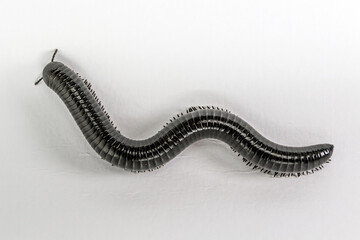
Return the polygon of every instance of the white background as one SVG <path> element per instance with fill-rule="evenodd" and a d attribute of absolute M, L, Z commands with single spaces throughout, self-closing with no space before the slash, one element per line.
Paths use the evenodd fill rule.
<path fill-rule="evenodd" d="M 359 104 L 360 54 L 360 3 L 356 0 L 329 0 L 175 1 L 170 0 L 152 1 L 139 0 L 131 1 L 39 1 L 0 0 L 0 78 L 1 82 L 0 187 L 0 239 L 354 239 L 358 237 L 360 214 Z M 126 136 L 136 139 L 146 138 L 156 133 L 169 118 L 193 105 L 213 105 L 226 108 L 242 117 L 265 136 L 278 143 L 296 146 L 330 142 L 336 146 L 332 161 L 321 172 L 300 178 L 274 178 L 249 169 L 225 144 L 214 140 L 201 141 L 191 146 L 160 170 L 142 174 L 133 174 L 114 167 L 99 158 L 86 141 L 63 103 L 44 83 L 33 85 L 50 59 L 54 48 L 60 48 L 56 59 L 65 63 L 90 81 L 115 123 Z"/>

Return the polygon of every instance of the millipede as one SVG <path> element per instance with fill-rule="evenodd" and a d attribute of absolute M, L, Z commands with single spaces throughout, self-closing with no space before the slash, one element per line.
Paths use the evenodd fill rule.
<path fill-rule="evenodd" d="M 65 104 L 88 142 L 101 158 L 118 167 L 135 172 L 151 171 L 159 168 L 175 157 L 187 147 L 193 143 L 202 139 L 210 138 L 219 140 L 229 145 L 231 149 L 239 155 L 248 166 L 274 176 L 282 177 L 307 175 L 323 168 L 324 164 L 329 162 L 334 150 L 334 146 L 330 144 L 320 144 L 302 147 L 293 147 L 281 145 L 273 142 L 264 137 L 242 119 L 227 110 L 212 106 L 203 106 L 191 107 L 184 113 L 179 114 L 168 122 L 158 133 L 144 140 L 133 140 L 122 135 L 114 125 L 92 88 L 90 83 L 61 62 L 53 61 L 58 49 L 56 49 L 50 61 L 43 70 L 42 77 L 34 84 L 37 85 L 41 80 L 58 95 Z"/>

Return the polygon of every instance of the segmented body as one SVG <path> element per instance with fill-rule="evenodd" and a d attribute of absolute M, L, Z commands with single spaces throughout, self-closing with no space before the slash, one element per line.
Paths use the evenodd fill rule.
<path fill-rule="evenodd" d="M 138 171 L 153 170 L 165 164 L 194 142 L 206 138 L 212 138 L 220 140 L 226 143 L 235 151 L 243 156 L 248 165 L 258 168 L 267 173 L 272 173 L 280 175 L 298 175 L 318 170 L 325 162 L 329 161 L 333 151 L 333 145 L 327 144 L 322 144 L 304 147 L 290 147 L 277 144 L 265 138 L 243 120 L 230 112 L 214 107 L 192 107 L 184 114 L 180 114 L 155 135 L 145 140 L 132 140 L 122 135 L 114 126 L 89 84 L 80 77 L 76 73 L 60 62 L 51 62 L 44 68 L 43 77 L 46 84 L 59 95 L 71 113 L 88 142 L 99 155 L 113 165 L 132 171 Z"/>

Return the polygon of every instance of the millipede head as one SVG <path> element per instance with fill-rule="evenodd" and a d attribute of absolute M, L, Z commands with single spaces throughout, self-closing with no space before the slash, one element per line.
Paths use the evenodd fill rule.
<path fill-rule="evenodd" d="M 50 82 L 50 81 L 54 80 L 53 76 L 54 72 L 63 66 L 65 66 L 62 63 L 58 62 L 51 62 L 47 64 L 43 70 L 43 74 L 42 72 L 44 82 L 49 86 Z"/>

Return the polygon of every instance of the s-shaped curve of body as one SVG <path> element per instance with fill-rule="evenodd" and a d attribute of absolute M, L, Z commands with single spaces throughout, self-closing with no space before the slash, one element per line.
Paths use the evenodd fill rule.
<path fill-rule="evenodd" d="M 321 144 L 303 147 L 290 147 L 277 144 L 260 135 L 256 130 L 243 120 L 230 112 L 214 107 L 191 107 L 185 114 L 181 113 L 155 135 L 145 140 L 132 140 L 122 135 L 114 126 L 88 82 L 62 63 L 51 60 L 43 70 L 43 79 L 47 86 L 57 93 L 69 110 L 86 139 L 95 151 L 104 159 L 113 165 L 135 172 L 157 169 L 176 156 L 188 146 L 201 139 L 210 138 L 221 140 L 227 144 L 236 152 L 243 157 L 247 164 L 264 172 L 274 174 L 274 176 L 298 176 L 320 170 L 323 164 L 329 161 L 335 147 L 330 144 Z"/>

